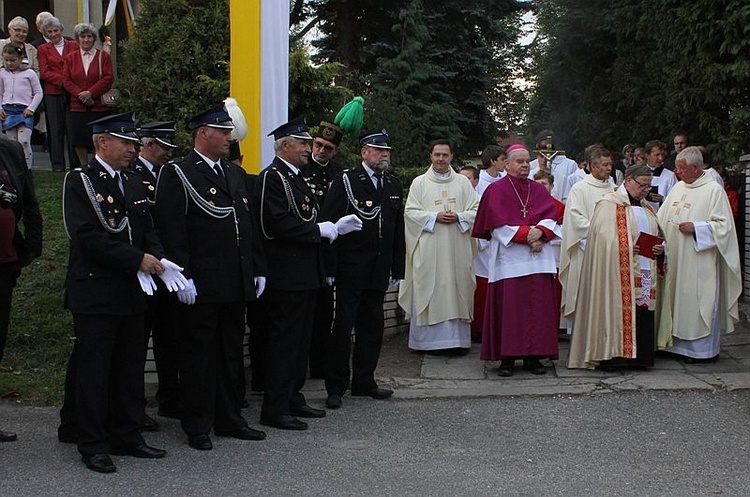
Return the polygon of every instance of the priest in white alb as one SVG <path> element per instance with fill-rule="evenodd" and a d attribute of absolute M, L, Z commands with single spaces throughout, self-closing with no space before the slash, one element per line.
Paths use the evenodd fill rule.
<path fill-rule="evenodd" d="M 572 187 L 569 195 L 562 227 L 562 248 L 561 252 L 559 277 L 562 288 L 562 315 L 567 321 L 568 333 L 571 333 L 575 313 L 581 266 L 588 237 L 589 228 L 595 205 L 603 196 L 616 190 L 610 179 L 610 175 L 613 164 L 613 158 L 611 152 L 602 147 L 591 149 L 589 156 L 590 173 Z"/>
<path fill-rule="evenodd" d="M 471 346 L 470 325 L 472 318 L 475 284 L 473 260 L 476 249 L 471 234 L 478 204 L 477 195 L 467 178 L 455 172 L 451 166 L 453 155 L 450 140 L 434 140 L 431 145 L 431 165 L 424 174 L 415 178 L 410 187 L 404 212 L 406 247 L 406 275 L 400 286 L 398 302 L 410 320 L 409 348 L 416 351 L 443 352 L 456 355 L 465 355 Z"/>
<path fill-rule="evenodd" d="M 658 346 L 683 357 L 686 363 L 709 362 L 716 360 L 720 351 L 720 333 L 733 331 L 738 318 L 738 300 L 742 286 L 738 242 L 730 204 L 724 191 L 703 169 L 703 157 L 698 147 L 687 147 L 676 156 L 676 169 L 681 178 L 666 197 L 658 216 L 666 240 L 666 272 L 662 301 L 657 314 L 657 322 L 659 327 Z"/>

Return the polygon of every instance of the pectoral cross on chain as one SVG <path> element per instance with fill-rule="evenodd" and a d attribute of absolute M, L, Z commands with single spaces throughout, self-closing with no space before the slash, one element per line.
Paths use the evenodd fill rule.
<path fill-rule="evenodd" d="M 441 198 L 435 201 L 435 205 L 438 206 L 442 205 L 444 212 L 453 211 L 452 206 L 456 204 L 456 197 L 448 197 L 449 193 L 447 190 L 443 189 L 441 192 Z"/>

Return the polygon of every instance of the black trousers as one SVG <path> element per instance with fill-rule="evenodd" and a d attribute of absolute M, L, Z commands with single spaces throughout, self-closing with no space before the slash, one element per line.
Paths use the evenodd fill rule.
<path fill-rule="evenodd" d="M 53 170 L 64 170 L 66 165 L 65 156 L 66 140 L 65 140 L 67 125 L 66 119 L 67 111 L 66 97 L 63 95 L 44 95 L 44 102 L 51 164 Z M 73 146 L 68 145 L 69 168 L 72 169 L 80 165 Z"/>
<path fill-rule="evenodd" d="M 13 289 L 20 271 L 17 265 L 11 266 L 0 266 L 0 361 L 1 363 L 4 355 L 4 349 L 7 341 L 12 301 Z"/>
<path fill-rule="evenodd" d="M 332 286 L 321 287 L 317 292 L 310 348 L 309 363 L 310 375 L 315 378 L 324 378 L 328 370 L 328 354 L 332 330 L 332 325 L 334 314 L 334 290 Z"/>
<path fill-rule="evenodd" d="M 264 396 L 261 413 L 261 419 L 274 419 L 290 413 L 290 407 L 299 407 L 305 405 L 306 401 L 301 391 L 306 381 L 312 323 L 317 291 L 290 291 L 266 290 L 264 297 L 266 303 L 265 310 L 265 328 L 267 332 L 266 363 Z"/>
<path fill-rule="evenodd" d="M 242 417 L 238 389 L 242 367 L 242 344 L 244 333 L 244 302 L 210 303 L 188 305 L 178 304 L 180 312 L 184 317 L 179 335 L 179 377 L 183 407 L 181 423 L 183 430 L 190 436 L 210 433 L 212 427 L 218 431 L 232 431 L 247 426 L 246 420 Z"/>
<path fill-rule="evenodd" d="M 267 333 L 264 315 L 266 313 L 265 302 L 265 292 L 260 298 L 247 303 L 246 310 L 246 321 L 249 328 L 249 348 L 251 376 L 251 390 L 257 392 L 262 392 L 265 387 L 265 378 L 267 343 Z"/>
<path fill-rule="evenodd" d="M 143 378 L 143 313 L 119 316 L 73 313 L 73 319 L 76 338 L 73 362 L 75 366 L 75 408 L 78 430 L 78 450 L 84 457 L 99 453 L 108 453 L 112 447 L 128 447 L 145 443 L 138 430 L 143 418 L 144 383 Z"/>
<path fill-rule="evenodd" d="M 180 410 L 181 403 L 178 368 L 179 364 L 177 331 L 175 315 L 177 304 L 174 294 L 170 294 L 160 279 L 157 283 L 158 288 L 154 295 L 148 298 L 148 306 L 145 314 L 144 327 L 144 361 L 146 356 L 149 338 L 152 337 L 153 353 L 157 371 L 158 383 L 156 398 L 160 407 L 175 412 Z"/>
<path fill-rule="evenodd" d="M 351 390 L 367 391 L 378 387 L 374 377 L 382 344 L 384 322 L 383 313 L 383 306 L 385 291 L 339 288 L 336 297 L 336 314 L 329 353 L 329 370 L 326 380 L 326 389 L 329 394 L 342 395 L 348 389 L 351 376 Z M 352 331 L 353 327 L 355 331 L 355 339 L 351 371 L 349 365 Z"/>

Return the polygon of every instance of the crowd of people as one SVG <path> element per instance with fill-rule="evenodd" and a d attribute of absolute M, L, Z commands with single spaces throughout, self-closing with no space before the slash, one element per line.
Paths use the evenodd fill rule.
<path fill-rule="evenodd" d="M 72 40 L 64 39 L 59 19 L 41 14 L 38 23 L 47 40 L 37 48 L 23 43 L 29 26 L 13 19 L 9 28 L 21 30 L 2 49 L 4 65 L 0 82 L 15 81 L 3 94 L 3 119 L 29 130 L 43 93 L 53 168 L 65 169 L 65 135 L 81 165 L 66 174 L 63 191 L 64 223 L 71 242 L 64 300 L 73 317 L 75 341 L 68 365 L 57 440 L 75 444 L 86 467 L 101 474 L 117 471 L 111 455 L 161 459 L 167 451 L 148 445 L 142 433 L 160 429 L 160 423 L 146 414 L 143 373 L 148 342 L 151 338 L 158 375 L 158 416 L 178 419 L 191 449 L 212 450 L 212 435 L 256 442 L 267 435 L 243 417 L 247 389 L 242 351 L 246 326 L 250 328 L 251 390 L 263 393 L 259 424 L 276 429 L 302 431 L 328 411 L 308 405 L 302 390 L 308 377 L 325 379 L 327 409 L 342 409 L 346 394 L 384 401 L 394 394 L 374 379 L 383 338 L 383 305 L 387 289 L 398 287 L 398 303 L 410 321 L 408 347 L 418 353 L 464 356 L 479 341 L 481 360 L 499 361 L 498 375 L 511 377 L 519 360 L 531 374 L 546 374 L 545 359 L 557 359 L 560 332 L 571 335 L 568 368 L 651 368 L 658 352 L 676 355 L 691 364 L 717 359 L 722 331 L 733 331 L 741 287 L 738 245 L 731 202 L 705 148 L 689 146 L 685 134 L 675 136 L 675 154 L 668 157 L 666 144 L 654 139 L 640 149 L 627 144 L 620 162 L 600 143 L 589 146 L 578 164 L 555 147 L 552 131 L 541 132 L 532 150 L 521 144 L 487 146 L 481 156 L 482 167 L 454 169 L 454 144 L 443 138 L 429 144 L 429 167 L 411 183 L 405 199 L 401 181 L 391 173 L 391 142 L 386 130 L 371 130 L 358 136 L 359 163 L 343 165 L 335 160 L 345 131 L 336 123 L 323 121 L 312 131 L 301 117 L 270 130 L 276 157 L 259 175 L 246 174 L 238 148 L 245 119 L 231 98 L 191 118 L 192 148 L 186 156 L 172 159 L 177 126 L 172 120 L 139 124 L 131 113 L 111 114 L 100 98 L 112 85 L 112 63 L 106 53 L 93 47 L 97 32 L 89 25 L 77 25 Z M 12 289 L 21 269 L 41 253 L 41 218 L 30 178 L 28 153 L 20 132 L 0 139 L 0 360 L 7 333 Z M 0 441 L 15 441 L 16 434 L 0 431 Z"/>

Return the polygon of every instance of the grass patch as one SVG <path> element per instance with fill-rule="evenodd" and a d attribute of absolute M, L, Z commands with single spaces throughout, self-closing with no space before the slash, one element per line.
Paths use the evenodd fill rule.
<path fill-rule="evenodd" d="M 64 175 L 58 172 L 34 171 L 34 180 L 44 224 L 42 256 L 24 269 L 15 288 L 8 339 L 0 375 L 0 397 L 24 403 L 48 405 L 59 403 L 62 398 L 65 370 L 73 341 L 72 316 L 63 306 L 64 281 L 67 269 L 68 241 L 63 225 L 61 200 Z"/>

